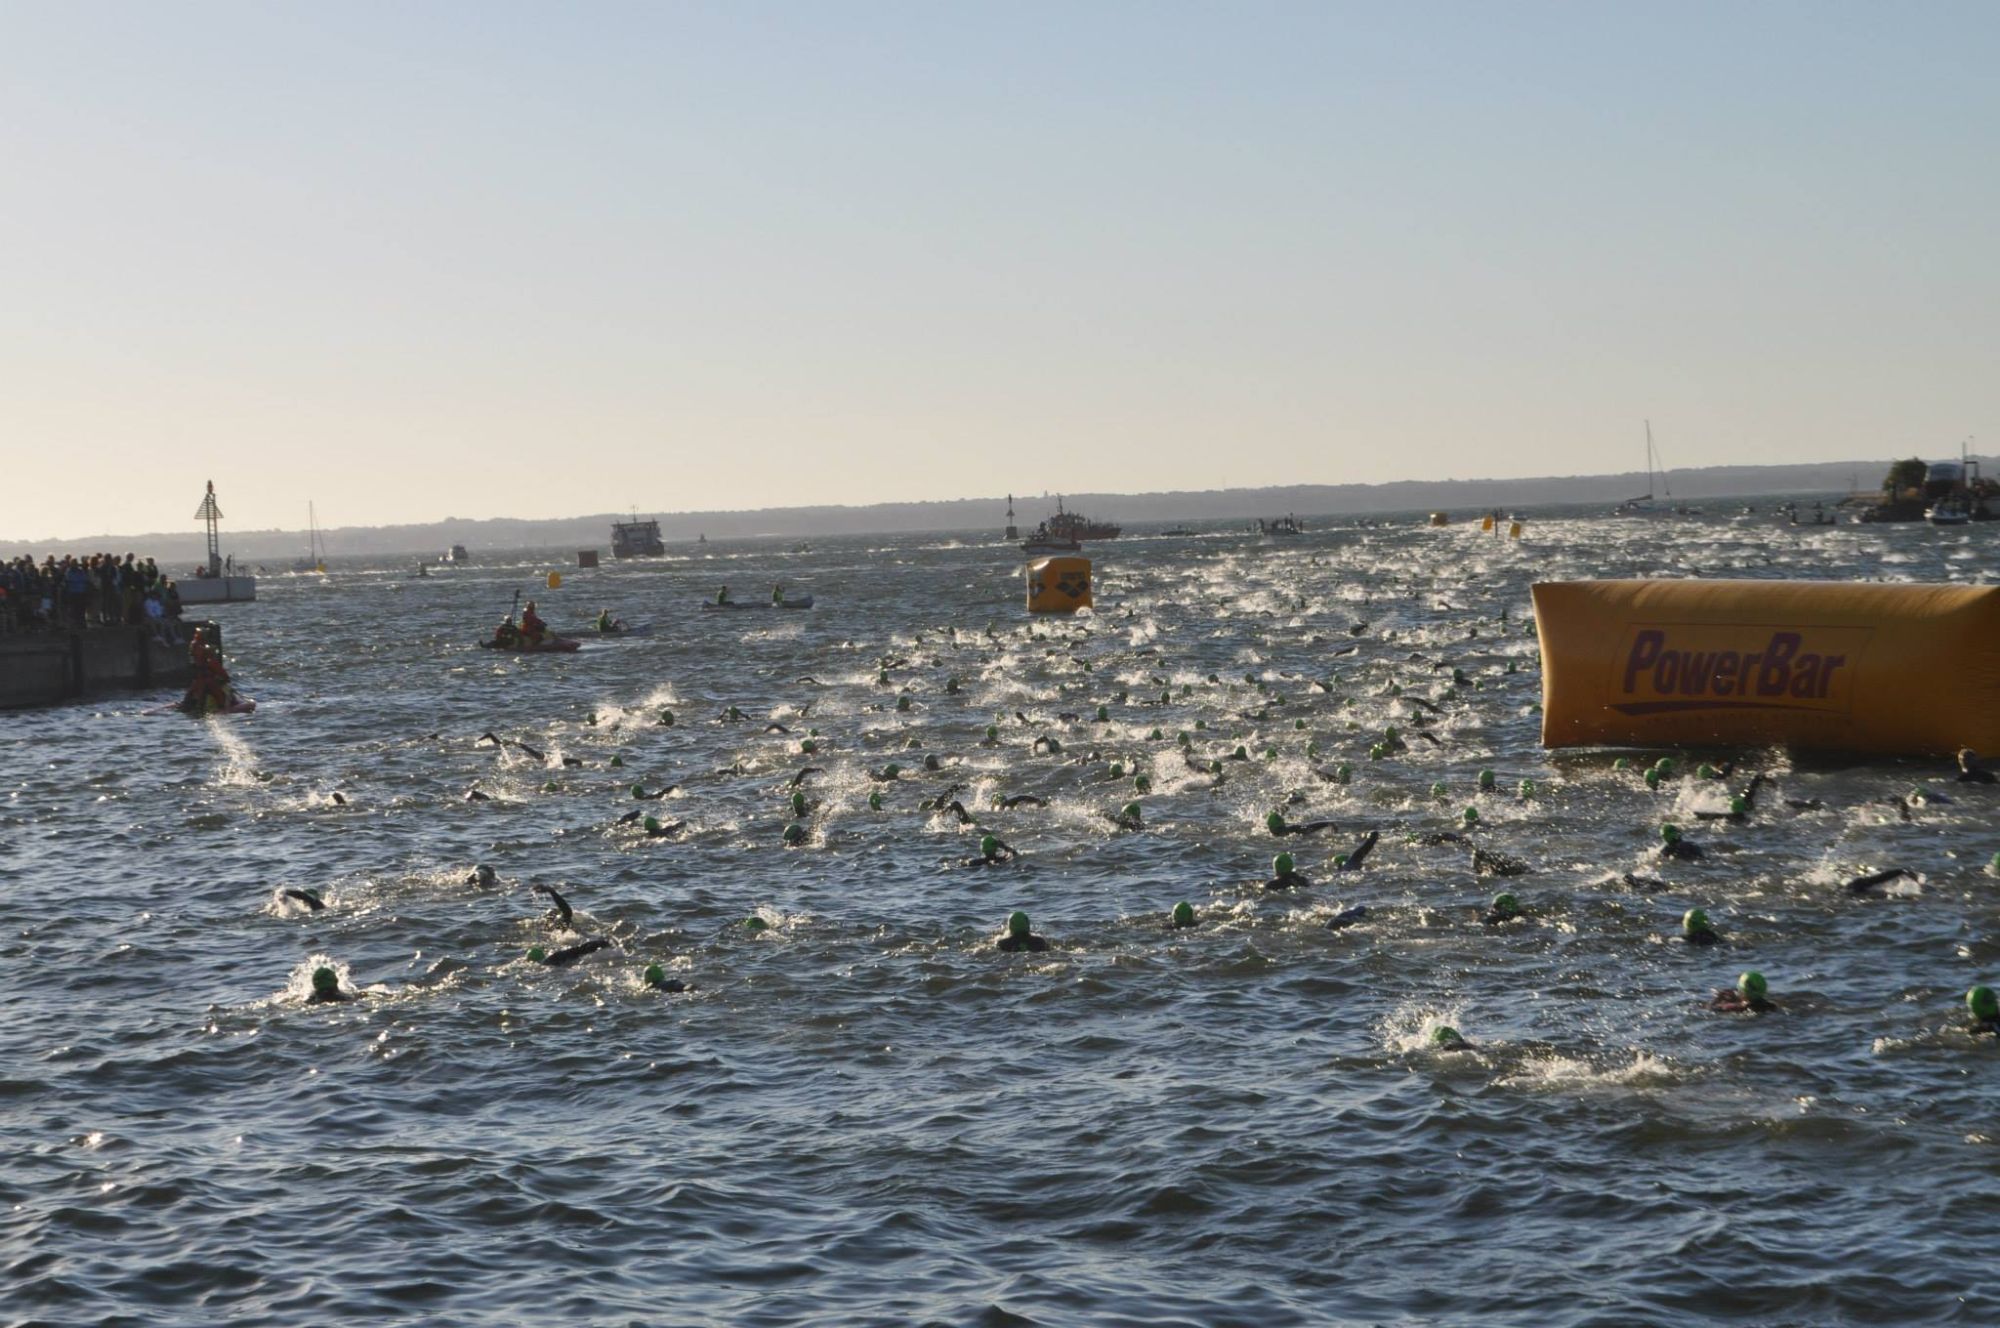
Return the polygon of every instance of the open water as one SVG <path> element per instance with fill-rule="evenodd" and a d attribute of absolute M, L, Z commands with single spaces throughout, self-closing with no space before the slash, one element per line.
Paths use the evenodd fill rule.
<path fill-rule="evenodd" d="M 1029 620 L 1011 551 L 970 537 L 723 544 L 540 583 L 554 555 L 492 558 L 416 580 L 403 565 L 264 579 L 257 605 L 214 610 L 254 716 L 196 723 L 131 696 L 0 720 L 0 1322 L 95 1324 L 1783 1324 L 2000 1322 L 1999 1048 L 1963 1031 L 1962 992 L 1998 978 L 1995 789 L 1945 786 L 1951 805 L 1889 806 L 1939 767 L 1735 754 L 1771 777 L 1748 824 L 1695 821 L 1727 791 L 1689 777 L 1652 792 L 1605 753 L 1543 753 L 1527 587 L 1543 577 L 1724 575 L 1991 581 L 1994 530 L 1777 526 L 1768 517 L 1640 522 L 1548 516 L 1517 545 L 1465 528 L 1336 525 L 1279 546 L 1232 533 L 1098 545 L 1095 616 Z M 527 586 L 559 628 L 608 606 L 656 631 L 562 656 L 510 658 L 472 647 Z M 1456 828 L 1465 804 L 1481 809 L 1480 844 L 1524 860 L 1525 925 L 1487 929 L 1468 847 L 1419 837 Z M 1780 1014 L 1714 1015 L 1703 1001 L 1747 966 L 1767 974 Z M 811 612 L 698 612 L 719 583 L 759 599 L 775 579 L 818 600 Z M 950 788 L 1021 860 L 969 868 L 981 831 L 918 806 Z M 1054 944 L 1048 954 L 998 954 L 991 941 L 1016 907 Z M 1655 863 L 1656 826 L 1673 818 L 1710 849 L 1702 863 Z M 1848 876 L 1900 863 L 1922 874 L 1878 899 L 1847 895 Z M 1277 842 L 1262 826 L 1268 810 L 1340 822 L 1336 834 Z M 613 944 L 567 969 L 529 963 L 525 951 L 605 935 Z M 791 776 L 808 765 L 809 842 L 783 847 Z M 1672 940 L 1687 907 L 1705 907 L 1730 943 L 1702 950 Z M 1319 885 L 1284 895 L 1258 889 L 1280 847 Z M 307 1005 L 310 968 L 334 964 L 355 1002 Z M 1384 834 L 1364 873 L 1326 869 L 1369 826 Z M 638 981 L 654 961 L 694 987 L 668 996 Z M 619 818 L 638 809 L 684 829 L 657 839 Z M 537 882 L 567 894 L 575 924 L 555 924 Z M 1108 814 L 1136 797 L 1145 828 L 1118 830 Z M 284 901 L 286 887 L 324 892 L 319 914 Z M 1367 759 L 1390 724 L 1410 750 Z M 1178 899 L 1199 910 L 1193 930 L 1165 926 Z M 1463 1031 L 1470 1050 L 1434 1047 L 1440 1022 Z M 1357 902 L 1368 920 L 1337 932 L 1325 921 Z M 479 743 L 488 730 L 547 755 Z"/>

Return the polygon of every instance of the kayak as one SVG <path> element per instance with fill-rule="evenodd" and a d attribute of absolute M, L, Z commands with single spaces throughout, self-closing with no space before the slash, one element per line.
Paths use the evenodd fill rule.
<path fill-rule="evenodd" d="M 813 596 L 806 595 L 784 600 L 776 603 L 759 601 L 717 603 L 713 601 L 703 601 L 700 606 L 703 610 L 743 610 L 776 609 L 800 610 L 813 608 Z"/>
<path fill-rule="evenodd" d="M 582 644 L 578 640 L 553 636 L 537 643 L 520 643 L 506 646 L 491 640 L 479 642 L 481 648 L 500 650 L 518 654 L 533 653 L 564 653 L 577 651 Z"/>

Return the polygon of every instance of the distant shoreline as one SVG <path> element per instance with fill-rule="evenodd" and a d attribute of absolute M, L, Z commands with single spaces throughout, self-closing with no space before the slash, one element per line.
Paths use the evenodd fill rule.
<path fill-rule="evenodd" d="M 1631 472 L 1589 476 L 1459 480 L 1411 480 L 1368 485 L 1296 485 L 1220 490 L 1114 494 L 1082 492 L 1063 494 L 1068 509 L 1127 524 L 1230 521 L 1282 515 L 1349 517 L 1426 510 L 1466 511 L 1513 507 L 1603 503 L 1608 506 L 1646 490 L 1647 476 Z M 844 535 L 942 533 L 1005 527 L 1007 502 L 1004 496 L 870 505 L 641 513 L 659 519 L 663 539 L 670 544 L 709 539 L 834 537 Z M 370 527 L 325 527 L 319 532 L 332 555 L 441 557 L 452 544 L 465 544 L 469 550 L 530 548 L 579 549 L 608 547 L 610 523 L 630 518 L 630 511 L 548 519 L 482 518 Z M 1671 472 L 1672 500 L 1695 503 L 1766 496 L 1841 496 L 1879 486 L 1888 459 L 1787 465 L 1709 467 Z M 0 541 L 0 556 L 129 551 L 179 563 L 204 557 L 203 535 L 191 529 L 133 534 L 106 534 L 67 539 Z M 231 530 L 224 525 L 222 547 L 241 562 L 289 565 L 307 552 L 305 530 Z M 1024 533 L 1054 509 L 1055 497 L 1016 493 L 1015 523 Z"/>

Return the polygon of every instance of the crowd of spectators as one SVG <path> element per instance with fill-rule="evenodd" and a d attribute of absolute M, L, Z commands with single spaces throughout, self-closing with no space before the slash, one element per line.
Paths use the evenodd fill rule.
<path fill-rule="evenodd" d="M 157 637 L 171 643 L 182 639 L 178 623 L 184 611 L 176 584 L 164 575 L 151 558 L 141 560 L 128 553 L 121 559 L 111 554 L 47 556 L 38 564 L 28 555 L 0 562 L 0 633 L 80 629 L 93 626 L 129 625 L 151 627 Z"/>

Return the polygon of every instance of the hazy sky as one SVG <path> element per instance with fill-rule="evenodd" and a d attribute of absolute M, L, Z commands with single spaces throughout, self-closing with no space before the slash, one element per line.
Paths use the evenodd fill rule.
<path fill-rule="evenodd" d="M 233 528 L 302 525 L 309 499 L 327 524 L 896 500 L 972 494 L 1559 473 L 1640 468 L 1647 416 L 1671 465 L 1774 462 L 2000 448 L 2000 4 L 952 4 L 77 3 L 0 0 L 0 539 L 184 527 L 211 476 Z"/>

